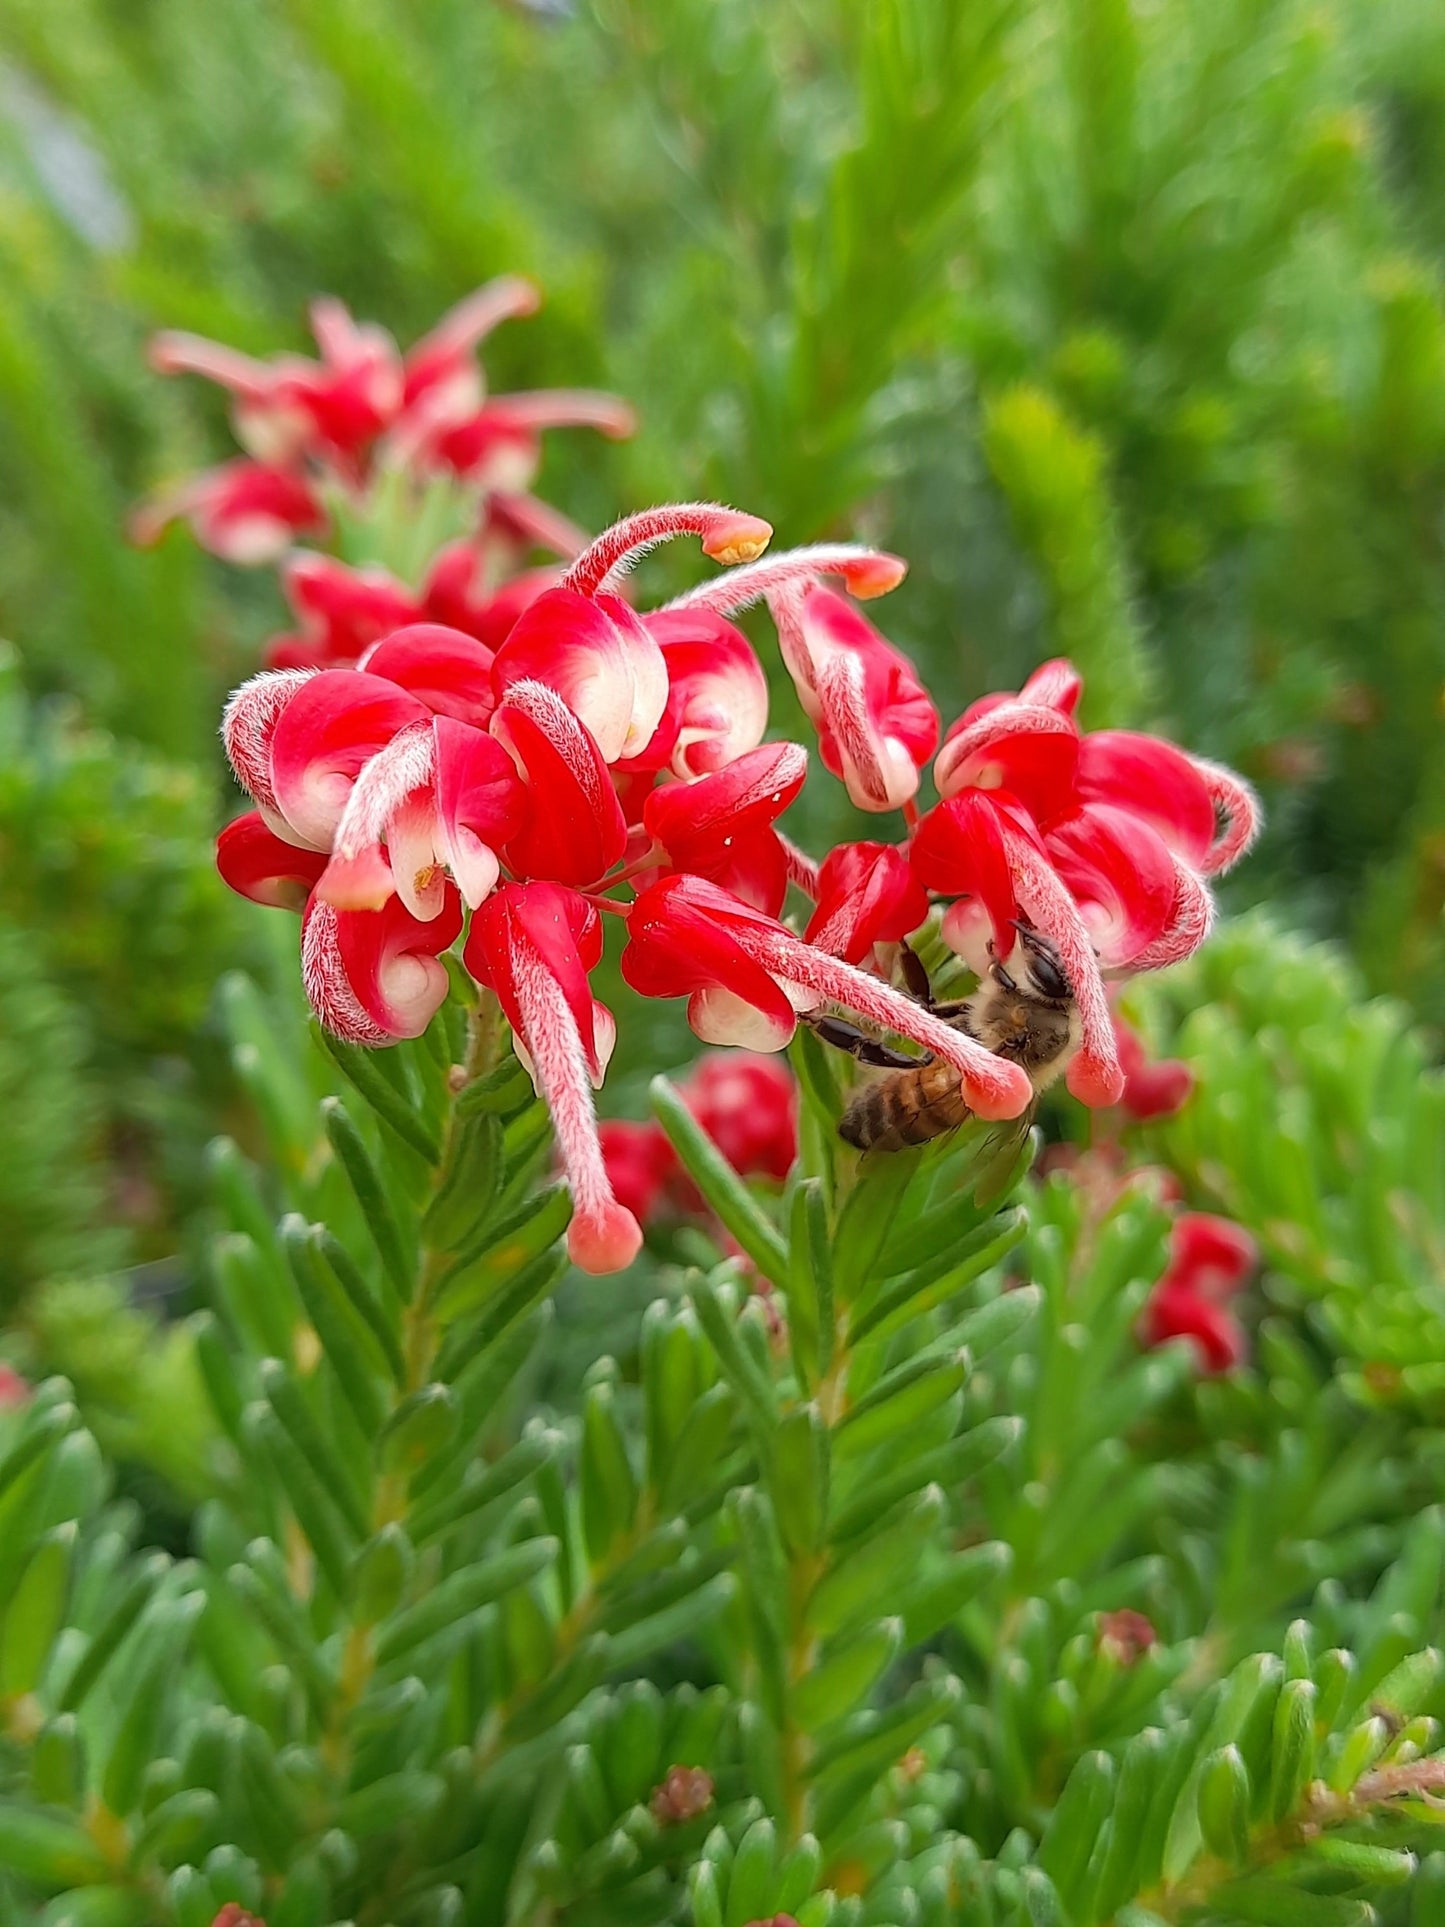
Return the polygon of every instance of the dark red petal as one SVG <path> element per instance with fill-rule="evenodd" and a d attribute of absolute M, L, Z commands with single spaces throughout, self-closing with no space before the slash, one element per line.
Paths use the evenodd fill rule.
<path fill-rule="evenodd" d="M 264 905 L 302 910 L 327 861 L 324 853 L 298 847 L 280 839 L 266 826 L 259 812 L 249 811 L 223 827 L 216 841 L 216 866 L 224 881 L 239 894 Z"/>
<path fill-rule="evenodd" d="M 928 899 L 902 848 L 880 843 L 864 842 L 844 845 L 831 852 L 819 870 L 818 904 L 805 933 L 806 940 L 852 963 L 861 963 L 876 943 L 902 940 L 927 919 Z"/>
<path fill-rule="evenodd" d="M 1015 937 L 1013 926 L 1019 910 L 1000 817 L 1006 807 L 999 794 L 968 790 L 942 803 L 924 817 L 913 840 L 910 855 L 915 873 L 922 884 L 950 896 L 976 896 L 987 910 L 999 959 L 1009 956 Z M 1008 818 L 1017 826 L 1017 814 Z"/>
<path fill-rule="evenodd" d="M 364 657 L 363 668 L 368 674 L 385 677 L 407 691 L 436 713 L 484 730 L 496 706 L 492 680 L 492 652 L 471 636 L 453 628 L 434 623 L 413 623 L 385 637 Z"/>
<path fill-rule="evenodd" d="M 491 732 L 507 747 L 529 788 L 530 819 L 505 850 L 507 864 L 519 877 L 542 878 L 578 886 L 597 882 L 621 857 L 628 837 L 623 814 L 597 744 L 559 696 L 540 684 L 514 684 L 492 718 Z"/>

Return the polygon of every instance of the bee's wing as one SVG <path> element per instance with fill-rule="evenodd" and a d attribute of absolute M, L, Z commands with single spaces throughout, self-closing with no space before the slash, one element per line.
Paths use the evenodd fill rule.
<path fill-rule="evenodd" d="M 1008 1193 L 1033 1162 L 1036 1148 L 1032 1140 L 1032 1126 L 1039 1103 L 1036 1096 L 1018 1117 L 1007 1121 L 985 1139 L 981 1147 L 972 1174 L 974 1199 L 979 1206 L 986 1208 Z"/>

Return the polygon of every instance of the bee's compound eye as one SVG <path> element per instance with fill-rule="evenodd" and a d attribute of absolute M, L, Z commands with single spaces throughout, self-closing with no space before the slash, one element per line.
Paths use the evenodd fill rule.
<path fill-rule="evenodd" d="M 1069 984 L 1060 966 L 1050 957 L 1042 953 L 1033 955 L 1029 963 L 1029 973 L 1037 990 L 1045 997 L 1056 1000 L 1066 999 L 1070 994 Z"/>

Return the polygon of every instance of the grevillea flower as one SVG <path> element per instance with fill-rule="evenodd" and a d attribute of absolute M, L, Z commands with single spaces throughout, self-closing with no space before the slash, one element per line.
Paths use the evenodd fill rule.
<path fill-rule="evenodd" d="M 938 744 L 939 715 L 908 659 L 892 647 L 848 600 L 816 583 L 806 588 L 778 590 L 769 598 L 777 623 L 783 657 L 806 713 L 817 730 L 824 767 L 842 779 L 852 801 L 861 809 L 877 812 L 894 810 L 911 801 L 919 786 L 919 772 Z"/>
<path fill-rule="evenodd" d="M 920 927 L 928 915 L 928 899 L 903 849 L 882 843 L 860 842 L 839 846 L 828 855 L 818 873 L 815 910 L 805 932 L 807 941 L 855 965 L 864 962 L 878 943 L 899 941 Z"/>
<path fill-rule="evenodd" d="M 800 940 L 779 923 L 698 876 L 676 874 L 650 885 L 634 902 L 628 921 L 628 942 L 620 963 L 625 980 L 644 994 L 689 997 L 688 1016 L 694 1031 L 708 1041 L 777 1049 L 791 1038 L 798 1014 L 828 1002 L 898 1034 L 911 1037 L 957 1069 L 971 1109 L 984 1118 L 1016 1117 L 1032 1096 L 1026 1074 L 964 1034 L 933 1017 L 885 983 Z"/>
<path fill-rule="evenodd" d="M 949 732 L 934 767 L 942 802 L 923 820 L 914 843 L 914 862 L 923 883 L 959 896 L 944 920 L 944 936 L 974 968 L 1011 952 L 1017 920 L 1025 916 L 1057 946 L 1082 1016 L 1083 1044 L 1068 1072 L 1070 1088 L 1088 1103 L 1117 1102 L 1124 1084 L 1100 968 L 1131 973 L 1179 961 L 1205 940 L 1214 914 L 1206 880 L 1238 859 L 1258 829 L 1258 810 L 1251 792 L 1241 780 L 1158 739 L 1116 730 L 1084 734 L 1074 719 L 1082 684 L 1070 664 L 1046 663 L 1015 697 L 989 698 L 972 706 Z"/>
<path fill-rule="evenodd" d="M 1238 854 L 1255 823 L 1248 793 L 1233 777 L 1150 738 L 1079 730 L 1077 675 L 1049 664 L 1018 694 L 977 703 L 950 735 L 936 764 L 943 799 L 921 818 L 911 799 L 937 735 L 936 715 L 912 668 L 824 577 L 860 599 L 885 592 L 903 573 L 897 558 L 839 544 L 764 559 L 768 524 L 718 505 L 693 503 L 630 516 L 581 549 L 557 579 L 531 583 L 494 631 L 473 548 L 440 558 L 417 598 L 386 577 L 314 560 L 291 567 L 291 599 L 318 661 L 264 672 L 234 694 L 222 725 L 228 755 L 255 808 L 221 833 L 217 863 L 232 886 L 259 902 L 303 908 L 303 977 L 321 1019 L 351 1041 L 376 1045 L 419 1032 L 447 992 L 443 954 L 471 918 L 462 961 L 497 996 L 551 1111 L 574 1201 L 571 1252 L 589 1270 L 615 1269 L 635 1254 L 646 1209 L 675 1191 L 655 1139 L 596 1125 L 592 1095 L 612 1048 L 613 1018 L 590 994 L 604 911 L 627 919 L 622 976 L 641 995 L 686 997 L 692 1028 L 706 1041 L 778 1051 L 801 1015 L 832 1006 L 955 1067 L 968 1105 L 982 1118 L 1015 1117 L 1033 1096 L 1026 1073 L 892 987 L 893 947 L 921 928 L 941 896 L 943 934 L 977 965 L 1007 955 L 1022 917 L 1053 938 L 1081 1014 L 1083 1042 L 1068 1076 L 1087 1102 L 1112 1102 L 1123 1080 L 1102 975 L 1155 967 L 1201 940 L 1211 914 L 1207 878 Z M 820 738 L 823 760 L 868 809 L 903 808 L 900 840 L 844 844 L 816 865 L 779 828 L 807 775 L 802 745 L 766 741 L 766 678 L 730 614 L 765 598 Z M 787 1075 L 750 1067 L 699 1072 L 697 1112 L 739 1169 L 778 1176 L 792 1156 L 795 1124 L 764 1087 Z M 690 530 L 724 571 L 660 611 L 637 611 L 618 593 L 631 563 L 654 543 Z M 782 920 L 790 888 L 812 902 L 804 937 Z"/>
<path fill-rule="evenodd" d="M 328 525 L 327 490 L 338 489 L 357 499 L 384 473 L 402 471 L 421 481 L 439 470 L 453 475 L 468 501 L 483 505 L 478 538 L 525 535 L 525 542 L 572 553 L 569 527 L 528 495 L 540 464 L 542 431 L 559 426 L 589 426 L 615 438 L 632 433 L 634 414 L 619 398 L 587 391 L 558 389 L 488 398 L 475 349 L 501 321 L 535 312 L 540 300 L 534 285 L 518 277 L 504 277 L 468 295 L 404 356 L 384 328 L 356 321 L 342 303 L 328 296 L 313 303 L 310 319 L 320 358 L 283 354 L 264 361 L 189 333 L 164 330 L 151 343 L 151 364 L 159 373 L 200 375 L 229 391 L 233 432 L 250 459 L 232 463 L 161 493 L 132 519 L 136 540 L 153 542 L 176 518 L 187 517 L 201 543 L 232 562 L 251 564 L 277 559 L 298 534 L 317 534 Z"/>
<path fill-rule="evenodd" d="M 19 1409 L 28 1403 L 31 1395 L 31 1389 L 27 1381 L 10 1366 L 0 1360 L 0 1411 Z"/>
<path fill-rule="evenodd" d="M 602 1273 L 623 1268 L 635 1257 L 643 1237 L 636 1217 L 613 1196 L 597 1131 L 592 1091 L 601 1082 L 615 1032 L 609 1012 L 592 998 L 587 975 L 601 957 L 600 917 L 581 895 L 551 883 L 503 884 L 474 915 L 463 959 L 475 978 L 495 992 L 550 1111 L 574 1201 L 568 1244 L 572 1260 L 585 1270 Z"/>
<path fill-rule="evenodd" d="M 1190 1066 L 1182 1060 L 1151 1058 L 1138 1031 L 1115 1014 L 1114 1026 L 1119 1058 L 1125 1081 L 1119 1106 L 1136 1122 L 1152 1121 L 1173 1115 L 1182 1107 L 1192 1092 L 1195 1080 Z"/>
<path fill-rule="evenodd" d="M 132 540 L 143 547 L 157 543 L 174 520 L 187 519 L 201 545 L 224 560 L 247 567 L 275 560 L 301 535 L 315 535 L 326 529 L 326 511 L 302 476 L 247 460 L 234 460 L 161 491 L 131 514 L 128 529 Z"/>
<path fill-rule="evenodd" d="M 1229 1301 L 1244 1286 L 1258 1263 L 1258 1247 L 1242 1226 L 1213 1214 L 1186 1212 L 1176 1218 L 1171 1229 L 1169 1265 L 1145 1305 L 1140 1335 L 1147 1346 L 1158 1346 L 1178 1337 L 1191 1340 L 1206 1371 L 1219 1374 L 1242 1361 L 1246 1351 L 1245 1335 L 1229 1308 Z"/>

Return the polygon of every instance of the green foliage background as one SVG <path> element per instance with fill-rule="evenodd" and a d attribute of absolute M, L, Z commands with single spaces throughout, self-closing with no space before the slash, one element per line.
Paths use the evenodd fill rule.
<path fill-rule="evenodd" d="M 1408 1523 L 1439 1492 L 1445 1421 L 1445 1206 L 1437 1031 L 1445 1012 L 1445 20 L 1428 0 L 772 0 L 580 0 L 572 9 L 451 0 L 12 0 L 0 16 L 0 632 L 0 1041 L 0 1310 L 27 1369 L 64 1371 L 138 1513 L 104 1520 L 112 1541 L 191 1543 L 194 1503 L 216 1495 L 215 1426 L 184 1326 L 160 1333 L 155 1302 L 189 1308 L 212 1232 L 260 1236 L 200 1151 L 223 1128 L 269 1170 L 264 1206 L 342 1224 L 352 1207 L 319 1140 L 313 1105 L 339 1077 L 302 1039 L 286 931 L 214 882 L 208 834 L 232 807 L 214 736 L 220 698 L 283 616 L 273 580 L 216 565 L 179 534 L 142 555 L 120 533 L 132 500 L 227 450 L 217 398 L 145 373 L 148 332 L 186 326 L 260 353 L 301 345 L 305 301 L 321 288 L 408 339 L 475 283 L 507 269 L 535 275 L 548 306 L 488 346 L 495 387 L 605 384 L 637 403 L 643 428 L 628 447 L 553 436 L 541 491 L 589 526 L 648 500 L 714 494 L 769 517 L 782 544 L 850 534 L 900 549 L 913 569 L 880 621 L 922 664 L 946 714 L 1063 651 L 1086 671 L 1087 721 L 1157 725 L 1257 782 L 1271 821 L 1231 906 L 1268 905 L 1139 1001 L 1147 1023 L 1201 1073 L 1194 1104 L 1148 1140 L 1201 1203 L 1251 1226 L 1268 1258 L 1256 1369 L 1231 1386 L 1138 1385 L 1144 1430 L 1126 1443 L 1070 1406 L 1051 1439 L 1036 1385 L 1068 1354 L 1061 1313 L 965 1418 L 1029 1417 L 1027 1490 L 1048 1493 L 1052 1529 L 999 1486 L 952 1527 L 1011 1548 L 1006 1630 L 964 1614 L 938 1660 L 967 1684 L 967 1711 L 940 1685 L 919 1805 L 969 1832 L 990 1864 L 977 1920 L 1048 1919 L 1029 1853 L 1072 1762 L 1198 1712 L 1169 1676 L 1116 1702 L 1071 1646 L 1094 1604 L 1145 1603 L 1194 1689 L 1267 1646 L 1327 1696 L 1320 1653 L 1355 1646 L 1370 1686 L 1340 1693 L 1318 1742 L 1333 1748 L 1405 1651 L 1440 1637 L 1434 1525 Z M 525 1386 L 573 1414 L 584 1368 L 610 1348 L 632 1398 L 646 1272 L 606 1295 L 563 1287 L 564 1334 Z M 932 1920 L 924 1822 L 897 1788 L 871 1816 L 878 1923 Z M 640 1111 L 645 1071 L 686 1054 L 668 1014 L 628 1004 L 611 1102 Z M 1052 1252 L 1106 1327 L 1121 1279 L 1091 1298 L 1067 1198 L 1039 1195 L 1029 1265 L 1044 1280 Z M 571 1847 L 596 1846 L 644 1786 L 602 1808 L 575 1758 Z M 1113 1528 L 1086 1558 L 1057 1525 L 1115 1480 Z M 1232 1761 L 1212 1766 L 1211 1853 L 1230 1862 Z M 823 786 L 800 804 L 804 841 L 850 826 Z M 1225 1918 L 1331 1923 L 1265 1891 Z M 693 1882 L 729 1889 L 750 1817 Z M 1407 1718 L 1445 1708 L 1434 1679 L 1398 1687 Z M 1438 1871 L 1383 1909 L 1443 1906 Z M 583 1888 L 546 1919 L 609 1919 Z M 207 1558 L 223 1573 L 242 1547 L 214 1522 Z M 526 1398 L 496 1418 L 495 1449 L 513 1448 Z M 1309 1656 L 1283 1643 L 1298 1611 L 1317 1629 Z M 104 1561 L 75 1606 L 93 1633 Z M 747 1734 L 730 1711 L 720 1749 L 735 1766 Z M 649 566 L 660 589 L 689 564 L 673 556 Z M 1061 1485 L 1071 1451 L 1096 1483 Z M 774 723 L 800 727 L 786 686 Z M 189 1580 L 163 1599 L 185 1621 Z"/>

